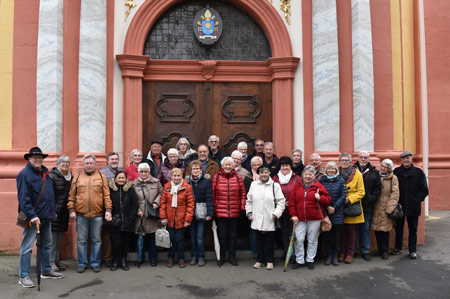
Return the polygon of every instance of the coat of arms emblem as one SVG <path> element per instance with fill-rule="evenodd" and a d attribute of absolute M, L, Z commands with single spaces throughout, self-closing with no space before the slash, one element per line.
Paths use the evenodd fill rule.
<path fill-rule="evenodd" d="M 221 18 L 217 11 L 211 8 L 204 8 L 198 12 L 194 20 L 194 32 L 197 38 L 201 43 L 209 45 L 213 44 L 219 39 L 222 32 L 222 27 L 223 27 Z"/>

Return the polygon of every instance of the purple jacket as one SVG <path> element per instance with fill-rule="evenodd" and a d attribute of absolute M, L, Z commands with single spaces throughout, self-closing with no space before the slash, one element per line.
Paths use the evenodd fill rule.
<path fill-rule="evenodd" d="M 169 159 L 166 159 L 161 167 L 160 167 L 156 176 L 160 181 L 163 186 L 168 182 L 171 180 L 171 172 L 174 167 L 169 163 Z M 183 173 L 183 177 L 184 179 L 185 169 L 183 166 L 183 162 L 179 160 L 178 160 L 176 165 L 175 167 L 181 169 Z"/>

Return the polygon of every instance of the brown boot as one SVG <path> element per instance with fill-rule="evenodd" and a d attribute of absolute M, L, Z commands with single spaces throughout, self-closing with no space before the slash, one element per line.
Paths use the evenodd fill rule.
<path fill-rule="evenodd" d="M 345 256 L 345 254 L 344 253 L 340 253 L 338 257 L 338 261 L 340 262 L 344 262 Z"/>
<path fill-rule="evenodd" d="M 353 261 L 353 256 L 349 255 L 347 255 L 344 261 L 345 264 L 351 264 Z"/>

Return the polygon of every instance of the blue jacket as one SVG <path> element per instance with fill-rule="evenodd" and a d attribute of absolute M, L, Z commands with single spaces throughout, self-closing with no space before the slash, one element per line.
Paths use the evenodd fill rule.
<path fill-rule="evenodd" d="M 19 209 L 24 212 L 29 220 L 38 217 L 42 220 L 52 220 L 56 219 L 54 193 L 52 182 L 46 175 L 48 171 L 47 167 L 42 166 L 41 175 L 39 175 L 37 170 L 28 163 L 24 169 L 20 171 L 16 179 L 18 193 Z M 42 188 L 43 181 L 42 176 L 45 176 L 46 184 L 38 206 L 35 211 L 34 206 Z"/>
<path fill-rule="evenodd" d="M 207 208 L 207 216 L 209 216 L 213 217 L 214 215 L 214 208 L 212 196 L 212 187 L 211 182 L 208 178 L 207 180 L 203 175 L 197 183 L 193 181 L 190 180 L 189 177 L 186 177 L 186 181 L 191 185 L 194 195 L 195 203 L 204 202 L 206 202 Z"/>
<path fill-rule="evenodd" d="M 335 208 L 335 212 L 330 215 L 327 213 L 333 225 L 334 224 L 344 224 L 344 210 L 343 206 L 344 206 L 347 194 L 346 191 L 346 187 L 345 182 L 343 178 L 339 176 L 331 180 L 324 175 L 320 180 L 320 183 L 326 188 L 332 199 L 330 206 Z"/>

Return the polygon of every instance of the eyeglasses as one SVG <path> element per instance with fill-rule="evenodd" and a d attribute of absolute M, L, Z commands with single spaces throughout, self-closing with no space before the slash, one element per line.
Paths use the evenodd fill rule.
<path fill-rule="evenodd" d="M 149 173 L 149 171 L 147 170 L 143 170 L 139 171 L 139 173 Z"/>
<path fill-rule="evenodd" d="M 350 162 L 350 160 L 346 159 L 341 159 L 340 162 Z"/>
<path fill-rule="evenodd" d="M 365 156 L 360 156 L 359 158 L 363 160 L 366 160 L 370 158 L 366 156 Z"/>
<path fill-rule="evenodd" d="M 198 151 L 198 153 L 208 153 L 208 151 Z"/>
<path fill-rule="evenodd" d="M 255 144 L 256 147 L 263 147 L 265 145 L 263 144 Z"/>

